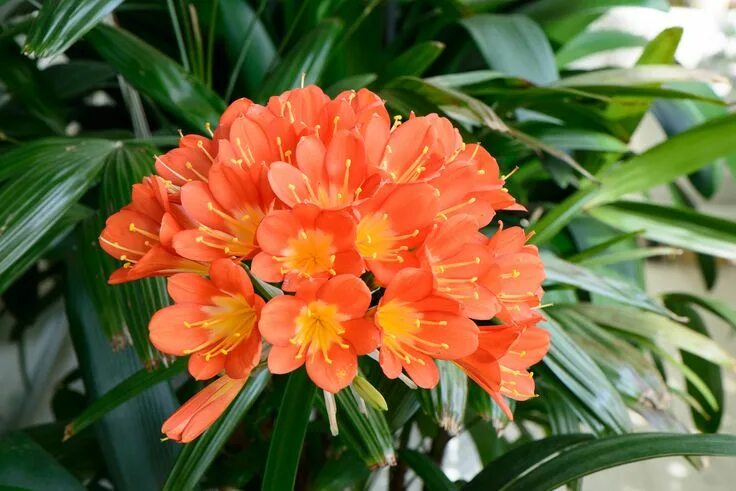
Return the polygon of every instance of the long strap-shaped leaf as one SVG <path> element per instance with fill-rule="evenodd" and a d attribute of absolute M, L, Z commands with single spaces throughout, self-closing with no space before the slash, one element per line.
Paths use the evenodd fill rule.
<path fill-rule="evenodd" d="M 261 489 L 265 491 L 278 491 L 292 489 L 295 483 L 298 466 L 309 419 L 312 409 L 312 402 L 316 391 L 316 387 L 307 376 L 305 369 L 299 369 L 290 375 L 278 413 L 269 449 L 266 466 Z"/>
<path fill-rule="evenodd" d="M 573 447 L 587 441 L 594 440 L 593 436 L 589 434 L 571 434 L 569 435 L 557 435 L 517 447 L 505 453 L 491 462 L 464 487 L 462 491 L 486 491 L 502 489 L 509 482 L 548 457 L 564 449 Z"/>
<path fill-rule="evenodd" d="M 180 454 L 168 479 L 163 489 L 166 491 L 171 490 L 186 490 L 193 489 L 202 477 L 225 443 L 233 430 L 263 391 L 270 377 L 269 371 L 263 367 L 253 372 L 248 382 L 230 406 L 214 425 L 195 441 L 185 446 Z"/>
<path fill-rule="evenodd" d="M 122 404 L 149 388 L 169 379 L 184 370 L 187 362 L 187 358 L 179 358 L 170 366 L 151 371 L 143 369 L 135 373 L 97 399 L 91 404 L 65 428 L 65 439 L 70 438 L 96 422 L 102 417 Z"/>
<path fill-rule="evenodd" d="M 100 25 L 88 34 L 87 38 L 104 59 L 116 68 L 126 80 L 143 94 L 149 97 L 192 127 L 202 129 L 207 122 L 214 124 L 219 120 L 219 114 L 224 108 L 224 102 L 200 80 L 185 72 L 183 68 L 170 58 L 135 36 L 121 29 Z"/>
<path fill-rule="evenodd" d="M 27 254 L 36 254 L 40 239 L 47 238 L 47 234 L 95 180 L 106 157 L 114 149 L 114 142 L 96 139 L 74 140 L 53 139 L 36 141 L 0 155 L 0 168 L 12 167 L 12 172 L 0 172 L 5 177 L 13 177 L 0 186 L 0 292 L 11 284 L 15 277 L 6 276 L 6 271 L 14 267 L 15 263 L 22 261 Z"/>
<path fill-rule="evenodd" d="M 87 0 L 83 1 L 73 0 L 61 0 L 52 2 L 46 2 L 42 5 L 39 14 L 28 33 L 28 39 L 24 47 L 24 53 L 32 57 L 48 57 L 64 51 L 83 35 L 91 29 L 120 4 L 123 0 Z"/>
<path fill-rule="evenodd" d="M 579 478 L 605 469 L 638 461 L 669 456 L 695 456 L 702 455 L 725 456 L 736 456 L 736 435 L 691 435 L 660 433 L 639 433 L 616 436 L 582 443 L 578 442 L 566 447 L 550 448 L 547 453 L 536 452 L 536 460 L 527 462 L 529 471 L 511 475 L 503 466 L 496 467 L 493 462 L 466 486 L 462 491 L 483 490 L 516 491 L 536 489 L 553 489 Z M 517 451 L 525 450 L 528 455 L 541 445 L 545 445 L 548 439 L 526 444 Z M 492 473 L 487 469 L 493 469 L 510 477 L 504 482 L 495 481 L 496 485 L 491 484 Z"/>
<path fill-rule="evenodd" d="M 424 484 L 424 488 L 430 491 L 454 491 L 458 489 L 449 479 L 438 465 L 433 462 L 426 454 L 410 449 L 405 449 L 400 452 L 399 456 L 422 480 Z"/>
<path fill-rule="evenodd" d="M 304 83 L 309 84 L 318 82 L 325 67 L 333 47 L 342 29 L 342 22 L 334 19 L 329 19 L 324 21 L 302 39 L 292 51 L 281 62 L 265 81 L 260 92 L 260 99 L 265 99 L 272 94 L 277 94 L 283 91 L 297 87 L 304 75 Z"/>

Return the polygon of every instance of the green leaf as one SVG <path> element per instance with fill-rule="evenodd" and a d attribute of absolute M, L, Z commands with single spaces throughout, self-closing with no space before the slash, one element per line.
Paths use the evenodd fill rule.
<path fill-rule="evenodd" d="M 242 55 L 247 62 L 240 63 L 238 77 L 245 92 L 243 95 L 256 93 L 264 80 L 268 70 L 278 59 L 276 48 L 265 27 L 248 3 L 238 0 L 219 0 L 219 17 L 220 27 L 217 32 L 223 36 L 228 56 L 233 63 L 237 63 Z M 241 52 L 245 49 L 245 53 Z"/>
<path fill-rule="evenodd" d="M 265 388 L 270 378 L 270 374 L 266 368 L 257 368 L 252 372 L 248 381 L 244 387 L 227 409 L 209 429 L 193 442 L 186 444 L 180 454 L 163 488 L 165 491 L 189 489 L 195 488 L 208 468 L 218 455 L 237 425 L 253 405 Z"/>
<path fill-rule="evenodd" d="M 623 153 L 628 151 L 628 146 L 620 140 L 609 134 L 585 129 L 543 124 L 536 124 L 533 126 L 523 126 L 525 132 L 552 147 L 568 150 L 582 150 L 589 151 Z"/>
<path fill-rule="evenodd" d="M 0 438 L 0 487 L 7 489 L 41 490 L 50 489 L 61 491 L 84 491 L 85 487 L 48 453 L 28 436 L 21 432 L 13 432 Z"/>
<path fill-rule="evenodd" d="M 675 53 L 680 42 L 683 32 L 682 27 L 672 27 L 664 30 L 660 33 L 646 45 L 636 64 L 639 65 L 652 65 L 673 64 L 675 61 Z"/>
<path fill-rule="evenodd" d="M 660 315 L 624 306 L 617 306 L 599 305 L 580 303 L 571 308 L 581 313 L 597 323 L 602 325 L 649 339 L 656 343 L 669 343 L 680 349 L 697 355 L 707 360 L 722 366 L 732 367 L 736 366 L 736 360 L 717 343 L 705 336 L 689 329 L 681 324 Z"/>
<path fill-rule="evenodd" d="M 589 210 L 589 214 L 617 229 L 626 232 L 641 230 L 646 238 L 670 245 L 732 260 L 736 258 L 736 224 L 731 221 L 699 213 L 689 209 L 669 207 L 639 202 L 620 201 Z"/>
<path fill-rule="evenodd" d="M 558 67 L 563 67 L 577 60 L 593 54 L 615 49 L 644 46 L 647 41 L 644 37 L 623 31 L 607 30 L 602 30 L 598 31 L 586 31 L 573 38 L 558 50 L 555 55 L 556 60 Z"/>
<path fill-rule="evenodd" d="M 0 178 L 14 175 L 13 179 L 0 186 L 0 284 L 0 292 L 6 289 L 21 272 L 15 265 L 19 262 L 27 263 L 27 255 L 38 257 L 48 244 L 40 243 L 51 231 L 95 180 L 107 155 L 111 152 L 115 144 L 106 140 L 92 140 L 55 139 L 36 141 L 0 155 Z M 15 267 L 13 275 L 5 274 Z"/>
<path fill-rule="evenodd" d="M 549 331 L 551 336 L 550 349 L 543 362 L 559 380 L 597 418 L 613 432 L 620 433 L 629 431 L 631 424 L 623 401 L 615 388 L 595 363 L 560 327 L 557 323 L 550 319 L 540 325 Z"/>
<path fill-rule="evenodd" d="M 337 406 L 337 417 L 339 432 L 339 438 L 343 439 L 356 453 L 369 469 L 390 465 L 395 465 L 396 461 L 393 445 L 393 438 L 386 419 L 385 412 L 377 410 L 371 406 L 365 407 L 365 413 L 351 391 L 342 390 L 335 395 Z"/>
<path fill-rule="evenodd" d="M 652 107 L 652 112 L 659 122 L 666 134 L 670 137 L 703 123 L 708 120 L 728 114 L 728 108 L 716 105 L 704 103 L 692 100 L 657 100 Z M 705 198 L 711 198 L 717 190 L 722 180 L 723 161 L 719 159 L 697 170 L 692 174 L 688 176 L 695 189 Z M 708 84 L 671 84 L 675 88 L 691 92 L 708 97 L 714 97 L 715 94 Z"/>
<path fill-rule="evenodd" d="M 93 90 L 110 87 L 114 82 L 116 73 L 112 67 L 105 62 L 86 60 L 71 60 L 67 63 L 53 65 L 45 69 L 42 74 L 48 81 L 50 91 L 61 99 L 67 100 L 87 94 Z"/>
<path fill-rule="evenodd" d="M 202 130 L 207 122 L 216 124 L 225 106 L 222 100 L 199 80 L 195 78 L 173 60 L 135 36 L 121 29 L 100 25 L 86 36 L 91 44 L 105 60 L 118 70 L 128 82 L 143 94 L 152 99 L 183 122 L 194 128 Z"/>
<path fill-rule="evenodd" d="M 458 488 L 452 483 L 439 466 L 432 461 L 427 455 L 411 449 L 404 449 L 399 453 L 399 458 L 409 466 L 422 481 L 426 490 L 431 491 L 456 491 Z"/>
<path fill-rule="evenodd" d="M 27 270 L 31 267 L 48 252 L 54 249 L 73 228 L 77 223 L 89 217 L 92 212 L 89 208 L 78 204 L 73 204 L 55 224 L 31 247 L 21 257 L 5 270 L 0 278 L 0 293 L 10 286 Z"/>
<path fill-rule="evenodd" d="M 178 448 L 174 442 L 160 442 L 161 424 L 178 406 L 169 384 L 160 384 L 124 403 L 101 419 L 95 427 L 106 464 L 115 487 L 121 489 L 161 489 L 173 464 Z M 135 354 L 131 349 L 119 349 L 115 352 L 105 337 L 102 323 L 107 305 L 97 302 L 108 288 L 106 278 L 90 267 L 90 252 L 70 251 L 67 261 L 64 294 L 71 335 L 87 393 L 91 401 L 96 400 L 143 367 Z M 97 221 L 91 220 L 89 229 L 79 234 L 79 245 L 96 244 L 95 237 L 99 230 Z"/>
<path fill-rule="evenodd" d="M 499 15 L 481 14 L 462 20 L 462 24 L 470 33 L 484 58 L 490 67 L 505 74 L 521 77 L 534 83 L 542 85 L 553 83 L 559 78 L 553 52 L 544 33 L 535 22 L 527 17 L 519 15 Z"/>
<path fill-rule="evenodd" d="M 63 135 L 67 122 L 58 94 L 47 89 L 48 82 L 45 71 L 40 71 L 36 63 L 19 53 L 17 45 L 13 42 L 0 39 L 0 57 L 3 61 L 3 68 L 0 72 L 0 81 L 3 85 L 3 90 L 4 97 L 16 102 L 21 106 L 23 112 L 42 122 L 47 128 L 57 135 Z M 18 123 L 11 115 L 10 121 L 3 121 L 0 125 L 5 132 L 12 133 Z"/>
<path fill-rule="evenodd" d="M 319 83 L 330 54 L 342 30 L 343 25 L 341 21 L 334 19 L 329 19 L 324 21 L 297 43 L 295 48 L 288 54 L 267 78 L 262 87 L 259 98 L 265 100 L 268 96 L 301 86 L 303 76 L 304 85 Z"/>
<path fill-rule="evenodd" d="M 429 390 L 423 390 L 418 393 L 420 399 L 423 404 L 424 410 L 434 418 L 435 422 L 452 436 L 457 435 L 462 428 L 468 396 L 468 379 L 464 372 L 453 362 L 438 360 L 437 364 L 440 375 L 440 380 L 437 386 Z"/>
<path fill-rule="evenodd" d="M 651 8 L 662 10 L 669 10 L 669 4 L 668 0 L 539 0 L 525 5 L 519 10 L 538 21 L 553 40 L 563 43 L 584 30 L 594 20 L 611 8 L 621 6 L 631 6 Z"/>
<path fill-rule="evenodd" d="M 560 203 L 556 203 L 549 211 L 542 216 L 540 220 L 533 225 L 533 229 L 535 234 L 529 241 L 534 244 L 543 244 L 549 241 L 567 225 L 571 221 L 580 214 L 580 212 L 593 198 L 598 188 L 592 185 L 582 186 L 582 187 Z"/>
<path fill-rule="evenodd" d="M 594 436 L 587 434 L 570 434 L 553 436 L 519 446 L 507 452 L 485 466 L 483 470 L 472 479 L 469 483 L 462 487 L 462 491 L 478 491 L 499 490 L 503 489 L 516 478 L 535 466 L 551 455 L 554 455 L 563 450 L 594 440 Z"/>
<path fill-rule="evenodd" d="M 357 90 L 361 88 L 367 87 L 375 81 L 377 80 L 378 76 L 374 73 L 365 73 L 348 77 L 338 81 L 326 89 L 325 88 L 325 93 L 331 97 L 335 97 L 340 93 L 346 90 Z"/>
<path fill-rule="evenodd" d="M 610 276 L 604 276 L 600 272 L 589 269 L 582 266 L 564 261 L 548 251 L 542 251 L 541 256 L 545 266 L 547 281 L 571 285 L 581 289 L 596 293 L 620 302 L 665 315 L 670 315 L 669 311 L 650 297 L 643 291 L 630 282 Z"/>
<path fill-rule="evenodd" d="M 486 479 L 480 479 L 481 474 L 464 488 L 464 491 L 486 489 L 495 489 L 507 491 L 519 491 L 533 489 L 555 489 L 574 480 L 605 469 L 643 460 L 677 455 L 690 456 L 706 455 L 723 456 L 736 456 L 736 435 L 692 435 L 657 433 L 638 433 L 614 436 L 583 442 L 575 442 L 568 446 L 558 446 L 538 455 L 536 462 L 531 462 L 524 472 L 519 473 L 499 487 L 486 486 L 491 477 L 490 473 L 485 475 Z M 548 438 L 518 448 L 521 455 L 533 452 L 536 447 L 545 445 Z M 493 468 L 492 462 L 488 468 Z"/>
<path fill-rule="evenodd" d="M 665 0 L 538 0 L 522 8 L 521 11 L 541 22 L 550 22 L 562 19 L 576 14 L 585 13 L 602 14 L 612 8 L 622 6 L 631 6 L 644 7 L 662 10 L 669 10 L 669 3 Z"/>
<path fill-rule="evenodd" d="M 58 0 L 53 2 L 45 2 L 42 6 L 28 33 L 28 37 L 23 50 L 24 54 L 34 58 L 47 57 L 55 55 L 65 50 L 96 25 L 121 4 L 123 0 L 89 0 L 82 2 L 74 0 Z"/>
<path fill-rule="evenodd" d="M 640 413 L 641 406 L 657 409 L 665 407 L 669 396 L 665 383 L 651 360 L 639 349 L 620 337 L 592 322 L 584 316 L 574 311 L 557 309 L 554 313 L 554 317 L 580 346 L 594 360 L 623 397 L 628 406 Z"/>
<path fill-rule="evenodd" d="M 579 261 L 578 264 L 589 268 L 609 265 L 628 261 L 644 259 L 661 256 L 676 256 L 682 254 L 683 250 L 669 247 L 660 247 L 642 248 L 644 247 L 627 250 L 623 250 L 600 255 L 587 259 Z"/>
<path fill-rule="evenodd" d="M 616 68 L 593 71 L 564 78 L 555 83 L 553 87 L 565 87 L 586 89 L 586 87 L 605 86 L 632 86 L 663 83 L 677 81 L 699 81 L 709 83 L 729 83 L 722 76 L 710 71 L 698 69 L 688 69 L 680 66 L 664 65 L 647 65 L 627 68 Z"/>
<path fill-rule="evenodd" d="M 385 78 L 389 80 L 401 76 L 421 76 L 443 52 L 445 44 L 435 41 L 429 41 L 416 44 L 394 59 L 386 68 Z"/>
<path fill-rule="evenodd" d="M 65 427 L 65 439 L 71 438 L 122 404 L 148 389 L 168 380 L 185 370 L 187 362 L 186 358 L 180 358 L 169 366 L 150 371 L 145 369 L 140 370 L 129 377 L 97 399 Z"/>
<path fill-rule="evenodd" d="M 688 293 L 681 293 L 668 293 L 664 296 L 666 300 L 672 300 L 678 302 L 685 302 L 694 304 L 717 316 L 730 325 L 732 329 L 736 330 L 736 310 L 727 303 L 711 297 L 707 297 Z"/>
<path fill-rule="evenodd" d="M 281 402 L 270 443 L 261 489 L 267 491 L 275 491 L 294 488 L 298 466 L 309 419 L 312 409 L 312 402 L 317 388 L 308 377 L 305 368 L 290 373 L 283 398 Z"/>
<path fill-rule="evenodd" d="M 691 408 L 691 412 L 694 423 L 699 430 L 706 433 L 716 433 L 720 426 L 723 415 L 724 391 L 720 367 L 696 355 L 681 351 L 682 362 L 692 370 L 703 381 L 714 398 L 715 406 L 702 395 L 700 391 L 688 381 L 686 387 L 688 393 L 697 403 L 700 407 L 700 411 Z M 665 301 L 668 307 L 677 314 L 687 318 L 687 325 L 695 331 L 705 336 L 710 336 L 707 329 L 699 314 L 688 303 L 682 302 L 680 298 L 674 297 L 667 297 Z"/>

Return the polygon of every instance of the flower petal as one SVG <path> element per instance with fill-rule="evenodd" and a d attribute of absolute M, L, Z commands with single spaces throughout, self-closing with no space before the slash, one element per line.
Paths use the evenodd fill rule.
<path fill-rule="evenodd" d="M 249 304 L 253 304 L 254 290 L 250 278 L 242 266 L 228 259 L 219 259 L 212 263 L 209 273 L 213 284 L 220 290 L 234 296 L 239 294 L 243 296 Z"/>
<path fill-rule="evenodd" d="M 259 363 L 261 354 L 261 337 L 255 327 L 249 337 L 243 341 L 232 351 L 225 356 L 225 368 L 227 375 L 233 378 L 245 378 L 249 376 L 251 372 Z"/>
<path fill-rule="evenodd" d="M 262 336 L 270 343 L 276 346 L 292 346 L 289 340 L 295 335 L 296 329 L 296 319 L 299 314 L 306 304 L 303 300 L 293 296 L 281 295 L 272 299 L 263 307 L 258 327 Z"/>
<path fill-rule="evenodd" d="M 268 369 L 274 374 L 283 374 L 288 373 L 300 367 L 304 362 L 304 358 L 296 358 L 299 348 L 300 347 L 290 344 L 287 346 L 272 346 L 269 352 L 268 359 Z"/>
<path fill-rule="evenodd" d="M 372 320 L 363 318 L 354 319 L 342 322 L 342 326 L 345 331 L 342 337 L 351 344 L 358 355 L 364 355 L 370 353 L 378 347 L 380 337 L 380 333 Z"/>
<path fill-rule="evenodd" d="M 330 279 L 320 287 L 317 293 L 317 298 L 322 300 L 327 303 L 336 305 L 339 313 L 348 316 L 350 319 L 363 317 L 368 309 L 371 299 L 371 294 L 366 284 L 356 276 L 347 274 L 341 274 Z"/>
<path fill-rule="evenodd" d="M 224 369 L 225 357 L 223 356 L 217 356 L 213 357 L 208 360 L 205 356 L 199 353 L 195 353 L 190 356 L 188 363 L 188 372 L 197 380 L 206 380 L 212 378 Z"/>
<path fill-rule="evenodd" d="M 349 385 L 352 381 L 357 373 L 357 357 L 354 350 L 351 347 L 343 348 L 337 344 L 333 344 L 327 354 L 331 362 L 326 361 L 321 351 L 316 352 L 313 356 L 307 356 L 306 365 L 307 372 L 312 381 L 321 388 L 329 392 L 335 393 Z"/>
<path fill-rule="evenodd" d="M 221 294 L 217 287 L 211 282 L 199 275 L 191 273 L 181 273 L 171 276 L 168 280 L 167 287 L 169 294 L 176 303 L 190 303 L 204 305 L 210 304 L 212 297 Z"/>
<path fill-rule="evenodd" d="M 190 304 L 178 304 L 163 308 L 153 315 L 149 324 L 150 340 L 155 347 L 163 352 L 179 356 L 187 354 L 187 350 L 191 350 L 206 342 L 210 338 L 207 330 L 196 327 L 186 327 L 185 322 L 189 324 L 207 319 L 209 316 L 202 311 L 200 305 Z"/>

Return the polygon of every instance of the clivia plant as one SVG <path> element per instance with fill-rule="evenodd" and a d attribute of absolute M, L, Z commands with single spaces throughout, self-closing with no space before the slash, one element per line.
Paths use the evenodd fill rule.
<path fill-rule="evenodd" d="M 734 169 L 736 118 L 718 88 L 729 83 L 717 73 L 683 68 L 675 59 L 683 29 L 671 27 L 650 39 L 625 31 L 599 31 L 593 22 L 615 5 L 667 11 L 668 1 L 466 0 L 155 0 L 9 1 L 0 4 L 0 277 L 2 349 L 16 347 L 21 361 L 7 385 L 13 411 L 0 413 L 0 485 L 32 489 L 379 489 L 518 490 L 585 486 L 585 476 L 629 462 L 675 455 L 699 470 L 706 455 L 735 456 L 736 438 L 719 432 L 725 413 L 724 380 L 736 365 L 733 355 L 712 338 L 711 314 L 736 329 L 734 306 L 674 284 L 654 296 L 645 281 L 646 265 L 676 256 L 708 290 L 718 285 L 722 264 L 736 259 L 735 224 L 701 211 Z M 589 69 L 577 60 L 622 46 L 639 51 L 635 65 Z M 645 150 L 630 142 L 643 121 L 661 128 L 664 140 Z"/>
<path fill-rule="evenodd" d="M 549 345 L 549 334 L 537 326 L 544 273 L 536 247 L 526 244 L 527 236 L 520 227 L 502 228 L 488 237 L 480 232 L 500 209 L 525 210 L 509 195 L 495 159 L 478 144 L 466 145 L 450 121 L 435 114 L 392 121 L 380 97 L 366 89 L 342 92 L 332 100 L 317 86 L 307 86 L 270 98 L 266 107 L 241 98 L 227 108 L 210 138 L 183 134 L 178 147 L 156 158 L 156 173 L 133 186 L 132 202 L 106 220 L 99 246 L 124 264 L 110 275 L 111 284 L 153 276 L 168 276 L 167 287 L 174 304 L 155 312 L 149 326 L 151 343 L 163 353 L 188 357 L 188 372 L 199 381 L 217 378 L 164 423 L 163 433 L 185 443 L 199 436 L 228 407 L 264 356 L 271 374 L 287 374 L 304 366 L 311 381 L 323 390 L 332 433 L 338 435 L 335 394 L 351 386 L 363 406 L 366 399 L 384 411 L 387 404 L 367 380 L 351 385 L 359 375 L 358 356 L 367 355 L 377 360 L 386 378 L 403 378 L 411 388 L 433 389 L 441 378 L 435 360 L 451 360 L 491 396 L 510 418 L 512 414 L 504 399 L 525 400 L 534 396 L 534 382 L 528 368 L 544 357 Z M 265 282 L 279 285 L 283 291 L 265 288 Z M 245 267 L 259 286 L 257 294 Z"/>

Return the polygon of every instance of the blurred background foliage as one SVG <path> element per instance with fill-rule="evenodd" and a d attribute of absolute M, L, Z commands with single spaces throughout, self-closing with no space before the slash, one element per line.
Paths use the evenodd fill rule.
<path fill-rule="evenodd" d="M 695 469 L 702 467 L 701 455 L 735 455 L 735 438 L 718 433 L 724 413 L 724 385 L 733 374 L 735 357 L 710 337 L 707 321 L 716 316 L 736 330 L 736 308 L 709 295 L 692 295 L 673 283 L 662 296 L 648 295 L 644 272 L 645 261 L 691 252 L 708 289 L 715 284 L 724 261 L 736 260 L 736 224 L 700 210 L 736 170 L 736 116 L 729 111 L 727 79 L 715 72 L 679 65 L 674 58 L 683 30 L 674 26 L 649 39 L 624 28 L 590 28 L 613 7 L 630 6 L 642 12 L 671 8 L 666 0 L 54 0 L 0 0 L 0 332 L 3 379 L 21 381 L 4 396 L 0 426 L 0 483 L 28 489 L 190 489 L 198 486 L 255 489 L 398 489 L 462 490 L 580 488 L 583 476 L 627 462 L 682 454 Z M 548 357 L 535 369 L 540 397 L 515 406 L 515 422 L 509 422 L 487 396 L 450 363 L 443 366 L 441 386 L 424 394 L 379 377 L 371 361 L 361 368 L 385 396 L 389 410 L 363 409 L 348 390 L 337 396 L 340 437 L 330 438 L 323 404 L 298 371 L 287 379 L 257 372 L 223 418 L 195 443 L 182 446 L 160 440 L 160 422 L 199 387 L 181 376 L 184 364 L 164 358 L 147 341 L 147 323 L 152 312 L 169 301 L 160 278 L 109 288 L 105 281 L 114 266 L 95 241 L 105 217 L 129 201 L 131 184 L 153 171 L 153 156 L 177 144 L 177 130 L 203 133 L 230 101 L 242 96 L 264 103 L 268 96 L 299 85 L 303 76 L 333 95 L 344 89 L 366 87 L 380 93 L 395 114 L 438 112 L 452 119 L 468 142 L 481 142 L 498 159 L 513 195 L 528 206 L 529 214 L 503 213 L 496 220 L 533 229 L 547 268 L 545 305 L 553 343 Z M 638 56 L 629 66 L 591 69 L 580 61 L 621 48 L 633 48 Z M 660 144 L 644 149 L 634 143 L 644 120 L 657 123 L 664 135 Z M 448 472 L 447 449 L 460 440 L 459 456 L 481 464 L 469 473 Z M 690 407 L 689 415 L 674 412 L 676 403 Z"/>

